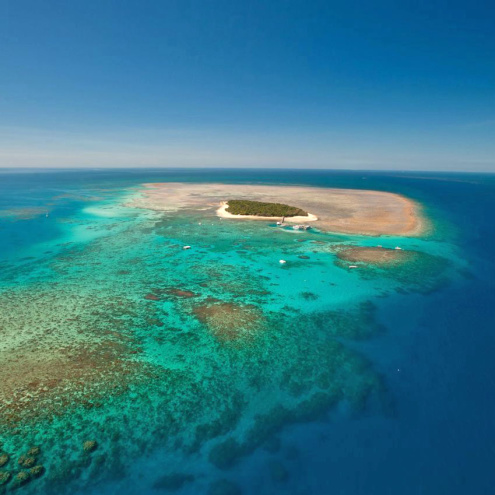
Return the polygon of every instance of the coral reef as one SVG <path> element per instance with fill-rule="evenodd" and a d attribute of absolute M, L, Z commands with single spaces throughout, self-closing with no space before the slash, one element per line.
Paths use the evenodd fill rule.
<path fill-rule="evenodd" d="M 36 462 L 36 458 L 24 455 L 22 455 L 18 460 L 19 467 L 20 466 L 24 468 L 30 468 L 34 466 Z"/>
<path fill-rule="evenodd" d="M 357 247 L 340 246 L 337 253 L 338 259 L 353 263 L 364 263 L 378 266 L 383 265 L 403 263 L 408 261 L 412 261 L 416 255 L 414 251 L 394 249 L 379 247 Z"/>
<path fill-rule="evenodd" d="M 234 303 L 225 303 L 195 306 L 194 310 L 194 314 L 201 322 L 205 324 L 215 337 L 219 340 L 223 342 L 235 341 L 239 339 L 248 338 L 253 336 L 263 327 L 264 321 L 263 315 L 259 309 L 253 305 L 241 305 Z"/>
<path fill-rule="evenodd" d="M 37 446 L 33 446 L 35 447 L 31 447 L 27 452 L 27 456 L 36 457 L 40 455 L 41 453 L 41 448 Z"/>
<path fill-rule="evenodd" d="M 83 444 L 83 451 L 86 453 L 91 453 L 95 451 L 97 449 L 98 445 L 97 441 L 93 440 L 86 440 Z"/>
<path fill-rule="evenodd" d="M 387 393 L 382 380 L 369 362 L 347 341 L 368 338 L 384 330 L 375 322 L 375 306 L 369 302 L 370 290 L 384 281 L 393 290 L 412 280 L 420 288 L 427 286 L 414 270 L 429 267 L 432 259 L 419 256 L 411 262 L 388 268 L 369 266 L 355 272 L 334 267 L 337 239 L 317 232 L 298 243 L 290 233 L 254 222 L 210 222 L 213 212 L 188 212 L 182 216 L 165 214 L 114 221 L 76 223 L 85 234 L 96 236 L 89 242 L 66 242 L 51 246 L 42 260 L 25 260 L 23 265 L 7 267 L 0 286 L 0 357 L 4 379 L 0 383 L 0 433 L 6 440 L 0 451 L 1 480 L 10 487 L 22 485 L 25 494 L 85 492 L 103 482 L 128 476 L 132 462 L 159 449 L 172 457 L 199 459 L 226 471 L 259 447 L 271 453 L 282 451 L 278 434 L 289 424 L 323 418 L 339 402 L 349 414 L 359 414 L 371 399 Z M 238 495 L 242 491 L 233 482 L 219 479 L 205 488 L 199 474 L 163 472 L 153 485 L 156 490 L 173 491 L 196 483 L 211 495 Z M 282 483 L 289 475 L 286 467 L 275 463 L 266 473 Z M 362 277 L 349 298 L 346 291 L 356 272 Z M 292 260 L 287 270 L 281 270 L 278 261 L 281 257 Z M 142 481 L 138 476 L 129 480 L 135 490 Z M 437 282 L 440 269 L 426 277 Z M 194 245 L 194 249 L 182 251 L 183 244 Z"/>
<path fill-rule="evenodd" d="M 11 477 L 11 473 L 8 471 L 0 471 L 0 486 L 7 484 L 10 481 Z"/>
<path fill-rule="evenodd" d="M 43 465 L 36 465 L 29 470 L 29 473 L 32 478 L 37 478 L 43 475 L 45 470 Z"/>
<path fill-rule="evenodd" d="M 30 476 L 28 472 L 24 471 L 19 471 L 14 477 L 13 482 L 14 486 L 21 486 L 29 482 L 30 480 Z"/>
<path fill-rule="evenodd" d="M 123 392 L 131 383 L 152 378 L 156 369 L 135 359 L 138 348 L 134 339 L 126 336 L 116 315 L 117 311 L 120 317 L 130 313 L 131 305 L 126 309 L 119 307 L 112 310 L 108 305 L 102 307 L 95 298 L 85 298 L 67 291 L 63 294 L 56 290 L 46 292 L 32 288 L 29 292 L 28 303 L 15 291 L 0 293 L 0 304 L 4 309 L 0 314 L 0 326 L 6 330 L 0 352 L 5 379 L 0 382 L 0 431 L 5 427 L 11 428 L 30 420 L 34 421 L 64 414 L 79 404 L 89 409 L 97 406 L 109 393 L 114 395 Z M 71 305 L 67 306 L 67 300 L 74 304 L 73 318 L 68 318 L 67 311 L 72 309 Z M 62 330 L 42 332 L 45 325 Z M 22 309 L 29 303 L 29 314 Z M 22 345 L 23 337 L 27 342 Z M 24 314 L 18 319 L 17 314 Z"/>
<path fill-rule="evenodd" d="M 21 455 L 18 459 L 17 465 L 21 468 L 19 472 L 2 470 L 0 472 L 0 486 L 5 485 L 12 479 L 13 479 L 12 487 L 15 488 L 22 486 L 35 479 L 40 477 L 44 474 L 45 470 L 44 466 L 40 464 L 37 464 L 37 459 L 41 452 L 41 447 L 30 447 L 26 454 Z M 2 458 L 8 462 L 9 458 L 8 454 L 4 453 Z"/>

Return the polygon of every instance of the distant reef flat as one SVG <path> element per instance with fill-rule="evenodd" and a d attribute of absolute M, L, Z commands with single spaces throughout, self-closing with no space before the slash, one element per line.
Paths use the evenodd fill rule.
<path fill-rule="evenodd" d="M 418 254 L 410 250 L 392 249 L 380 247 L 371 247 L 367 246 L 363 247 L 357 246 L 340 246 L 337 251 L 337 258 L 343 261 L 355 263 L 363 263 L 372 265 L 383 266 L 411 261 Z"/>
<path fill-rule="evenodd" d="M 176 211 L 180 209 L 214 209 L 217 215 L 225 218 L 263 220 L 277 218 L 254 215 L 233 215 L 226 211 L 230 200 L 243 200 L 291 205 L 305 212 L 311 212 L 304 216 L 287 217 L 284 221 L 297 223 L 312 221 L 314 226 L 323 231 L 367 235 L 389 235 L 414 236 L 422 234 L 425 229 L 425 222 L 421 215 L 419 205 L 410 199 L 398 194 L 379 191 L 351 189 L 323 188 L 296 186 L 248 185 L 228 184 L 152 183 L 144 185 L 144 189 L 129 202 L 127 206 L 162 211 Z"/>

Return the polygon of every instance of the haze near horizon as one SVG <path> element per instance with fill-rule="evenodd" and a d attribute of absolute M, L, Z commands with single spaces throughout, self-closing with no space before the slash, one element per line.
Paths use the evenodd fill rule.
<path fill-rule="evenodd" d="M 495 172 L 495 35 L 493 10 L 484 2 L 361 2 L 286 1 L 260 2 L 212 1 L 82 2 L 2 0 L 0 18 L 2 36 L 0 88 L 0 167 L 254 167 L 466 171 Z"/>

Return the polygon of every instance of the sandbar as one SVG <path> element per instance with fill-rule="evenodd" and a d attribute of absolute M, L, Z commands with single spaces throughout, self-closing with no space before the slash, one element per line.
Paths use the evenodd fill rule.
<path fill-rule="evenodd" d="M 154 183 L 143 185 L 143 189 L 126 204 L 130 207 L 172 212 L 183 209 L 210 210 L 220 217 L 227 219 L 274 220 L 270 218 L 227 214 L 225 202 L 230 199 L 241 199 L 288 204 L 312 213 L 307 217 L 291 217 L 284 220 L 299 223 L 305 223 L 311 221 L 313 226 L 322 231 L 366 235 L 388 235 L 417 236 L 423 232 L 425 223 L 420 212 L 420 206 L 414 201 L 399 194 L 381 191 L 284 185 L 277 186 L 269 185 L 205 183 Z"/>

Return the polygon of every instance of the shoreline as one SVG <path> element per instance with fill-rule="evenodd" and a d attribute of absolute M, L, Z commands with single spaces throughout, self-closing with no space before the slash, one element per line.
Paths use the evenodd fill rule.
<path fill-rule="evenodd" d="M 229 219 L 240 219 L 255 220 L 274 221 L 278 221 L 283 217 L 272 217 L 253 215 L 237 215 L 227 212 L 228 205 L 228 201 L 222 201 L 220 206 L 215 212 L 218 217 Z M 302 216 L 285 217 L 284 223 L 294 223 L 313 222 L 318 220 L 318 217 L 308 212 L 308 216 Z"/>
<path fill-rule="evenodd" d="M 430 226 L 427 218 L 423 217 L 423 207 L 415 201 L 400 194 L 381 191 L 357 189 L 329 188 L 306 186 L 282 185 L 227 184 L 219 183 L 172 183 L 144 183 L 142 192 L 131 199 L 126 206 L 157 211 L 172 212 L 181 210 L 210 211 L 220 218 L 246 220 L 279 221 L 280 217 L 262 217 L 254 215 L 234 215 L 227 212 L 225 198 L 246 199 L 256 201 L 291 204 L 311 213 L 309 217 L 286 217 L 286 223 L 299 223 L 310 222 L 322 232 L 369 236 L 391 236 L 414 237 L 427 235 Z"/>

